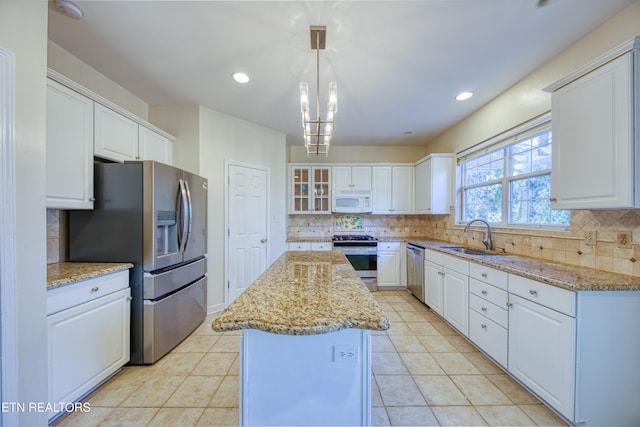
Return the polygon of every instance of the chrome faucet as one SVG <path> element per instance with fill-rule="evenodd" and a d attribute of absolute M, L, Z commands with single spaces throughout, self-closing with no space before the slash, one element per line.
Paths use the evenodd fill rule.
<path fill-rule="evenodd" d="M 482 242 L 488 251 L 492 249 L 491 232 L 491 228 L 490 224 L 486 221 L 482 219 L 474 219 L 469 221 L 464 229 L 464 233 L 470 233 L 470 226 L 475 222 L 481 222 L 487 226 L 487 233 L 483 232 Z"/>

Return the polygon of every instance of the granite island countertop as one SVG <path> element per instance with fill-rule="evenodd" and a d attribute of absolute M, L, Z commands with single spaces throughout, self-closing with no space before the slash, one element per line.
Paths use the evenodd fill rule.
<path fill-rule="evenodd" d="M 104 275 L 132 268 L 134 264 L 128 263 L 119 263 L 79 262 L 62 262 L 47 264 L 47 290 Z"/>
<path fill-rule="evenodd" d="M 344 255 L 336 251 L 300 251 L 284 253 L 212 323 L 212 328 L 217 331 L 224 331 L 244 329 L 255 329 L 282 335 L 311 335 L 327 333 L 352 328 L 381 331 L 389 329 L 390 323 L 379 306 Z"/>
<path fill-rule="evenodd" d="M 495 255 L 484 255 L 480 256 L 461 253 L 446 249 L 445 246 L 461 246 L 450 242 L 431 240 L 407 240 L 407 242 L 427 249 L 431 249 L 466 259 L 483 265 L 566 289 L 574 291 L 640 291 L 640 277 L 637 277 L 583 267 L 575 266 L 522 256 L 496 253 Z"/>

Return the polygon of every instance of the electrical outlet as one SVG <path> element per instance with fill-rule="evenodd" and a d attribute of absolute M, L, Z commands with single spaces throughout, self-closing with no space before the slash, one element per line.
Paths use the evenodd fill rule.
<path fill-rule="evenodd" d="M 616 235 L 616 247 L 622 249 L 631 249 L 631 232 L 618 232 Z"/>
<path fill-rule="evenodd" d="M 341 345 L 335 345 L 334 348 L 334 362 L 356 362 L 358 359 L 358 355 L 357 348 L 353 346 Z"/>
<path fill-rule="evenodd" d="M 589 231 L 585 231 L 584 238 L 585 244 L 588 245 L 595 246 L 597 242 L 597 231 L 595 230 L 587 230 Z"/>

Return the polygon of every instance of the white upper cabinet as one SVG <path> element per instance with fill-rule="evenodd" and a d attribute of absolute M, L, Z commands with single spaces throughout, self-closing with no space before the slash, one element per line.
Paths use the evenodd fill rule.
<path fill-rule="evenodd" d="M 372 189 L 372 170 L 371 166 L 332 166 L 332 188 L 337 191 L 348 190 L 353 190 L 364 191 Z"/>
<path fill-rule="evenodd" d="M 65 177 L 81 167 L 77 157 L 86 154 L 91 175 L 87 182 L 91 182 L 91 193 L 93 189 L 93 156 L 119 162 L 130 160 L 153 160 L 172 165 L 172 136 L 117 105 L 49 68 L 48 73 L 47 144 L 52 149 L 47 151 L 47 167 L 52 173 L 47 179 L 51 197 L 47 206 L 53 208 L 84 208 L 80 205 L 59 204 L 55 199 L 62 198 L 56 193 L 58 184 L 63 183 L 67 192 L 80 185 L 81 180 L 74 174 L 73 182 Z M 80 139 L 84 139 L 86 147 L 82 150 Z M 60 170 L 61 165 L 72 171 Z M 77 199 L 77 190 L 73 190 L 76 194 L 70 196 Z M 68 198 L 69 194 L 63 194 L 62 199 Z"/>
<path fill-rule="evenodd" d="M 640 94 L 637 87 L 640 82 L 640 37 L 636 37 L 625 44 L 604 55 L 567 77 L 545 89 L 552 92 L 552 115 L 553 137 L 551 199 L 553 209 L 607 209 L 640 207 L 639 163 L 640 155 L 637 144 L 640 139 Z"/>
<path fill-rule="evenodd" d="M 374 166 L 372 169 L 372 183 L 373 189 L 372 193 L 374 214 L 409 214 L 413 213 L 413 166 Z"/>
<path fill-rule="evenodd" d="M 52 80 L 47 80 L 46 165 L 46 200 L 47 208 L 60 209 L 93 209 L 93 119 L 94 101 Z"/>
<path fill-rule="evenodd" d="M 95 111 L 95 155 L 104 158 L 116 161 L 135 160 L 139 159 L 138 152 L 138 124 L 134 121 L 102 105 L 96 104 Z"/>
<path fill-rule="evenodd" d="M 139 155 L 141 159 L 148 160 L 152 160 L 171 165 L 172 163 L 172 142 L 167 138 L 143 126 L 139 126 L 138 138 L 139 148 Z"/>
<path fill-rule="evenodd" d="M 415 207 L 414 212 L 418 214 L 446 214 L 450 213 L 453 154 L 432 154 L 416 162 L 414 170 L 415 178 L 415 194 L 414 199 Z"/>
<path fill-rule="evenodd" d="M 306 165 L 295 165 L 290 167 L 290 203 L 289 212 L 295 214 L 331 214 L 330 197 L 330 184 L 331 167 L 326 167 Z"/>
<path fill-rule="evenodd" d="M 95 114 L 95 156 L 115 161 L 122 162 L 129 160 L 153 160 L 172 165 L 172 143 L 170 139 L 107 107 L 96 103 Z"/>

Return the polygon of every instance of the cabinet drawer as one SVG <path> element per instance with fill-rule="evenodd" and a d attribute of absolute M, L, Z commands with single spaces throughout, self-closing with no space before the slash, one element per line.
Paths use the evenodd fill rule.
<path fill-rule="evenodd" d="M 461 258 L 454 256 L 443 254 L 443 263 L 444 267 L 461 273 L 465 275 L 469 275 L 469 262 Z"/>
<path fill-rule="evenodd" d="M 401 246 L 402 242 L 378 242 L 377 246 L 378 250 L 385 250 L 396 251 L 401 249 Z"/>
<path fill-rule="evenodd" d="M 332 243 L 328 242 L 311 242 L 311 250 L 322 251 L 331 251 L 333 246 Z"/>
<path fill-rule="evenodd" d="M 311 242 L 291 242 L 289 243 L 288 244 L 288 250 L 291 251 L 304 251 L 311 250 Z"/>
<path fill-rule="evenodd" d="M 506 306 L 498 306 L 473 294 L 470 294 L 469 304 L 470 308 L 490 319 L 504 328 L 508 328 L 508 311 L 506 310 Z"/>
<path fill-rule="evenodd" d="M 510 292 L 530 301 L 537 303 L 575 318 L 576 306 L 575 292 L 571 291 L 526 278 L 517 275 L 509 274 L 509 292 Z"/>
<path fill-rule="evenodd" d="M 122 289 L 129 287 L 129 270 L 124 270 L 71 284 L 58 287 L 47 291 L 47 315 L 49 315 L 104 296 Z"/>
<path fill-rule="evenodd" d="M 508 301 L 508 293 L 503 290 L 490 285 L 470 277 L 470 292 L 476 295 L 481 298 L 486 300 L 502 308 L 506 309 L 506 305 Z"/>
<path fill-rule="evenodd" d="M 429 261 L 436 264 L 441 266 L 443 263 L 443 253 L 436 251 L 426 249 L 424 252 L 424 256 L 426 261 Z"/>
<path fill-rule="evenodd" d="M 470 309 L 469 320 L 470 339 L 487 354 L 504 367 L 507 367 L 508 355 L 508 333 L 506 329 L 474 311 Z"/>
<path fill-rule="evenodd" d="M 499 288 L 506 290 L 508 289 L 508 273 L 493 268 L 471 262 L 469 265 L 469 273 L 470 277 L 474 278 L 480 281 L 482 281 Z"/>

